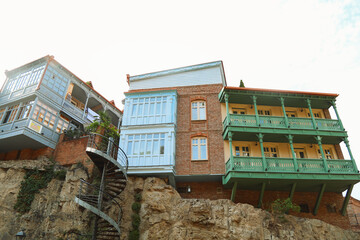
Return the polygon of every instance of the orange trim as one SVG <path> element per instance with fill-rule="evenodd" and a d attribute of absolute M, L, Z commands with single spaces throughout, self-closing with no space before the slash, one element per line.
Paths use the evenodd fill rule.
<path fill-rule="evenodd" d="M 226 86 L 228 87 L 224 87 L 224 89 L 232 90 L 247 91 L 256 91 L 269 92 L 280 93 L 299 94 L 311 95 L 326 96 L 335 97 L 339 96 L 339 94 L 329 93 L 309 92 L 303 91 L 283 90 L 268 89 L 256 88 L 238 87 L 230 87 Z"/>

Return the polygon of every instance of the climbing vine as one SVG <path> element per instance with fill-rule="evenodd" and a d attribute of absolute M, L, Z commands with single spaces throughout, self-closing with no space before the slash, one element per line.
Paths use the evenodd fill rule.
<path fill-rule="evenodd" d="M 140 217 L 139 213 L 141 208 L 141 203 L 142 197 L 141 192 L 139 192 L 135 194 L 134 199 L 135 200 L 132 206 L 133 213 L 131 217 L 132 219 L 132 229 L 129 234 L 129 240 L 138 240 L 140 236 L 139 228 L 141 220 Z"/>
<path fill-rule="evenodd" d="M 17 200 L 14 206 L 14 210 L 15 210 L 21 214 L 23 214 L 30 211 L 32 202 L 34 199 L 36 193 L 39 193 L 39 190 L 47 187 L 48 183 L 54 178 L 61 180 L 65 180 L 66 170 L 54 171 L 54 164 L 46 167 L 44 171 L 41 171 L 37 169 L 34 169 L 27 171 L 21 184 L 20 190 L 17 197 Z"/>

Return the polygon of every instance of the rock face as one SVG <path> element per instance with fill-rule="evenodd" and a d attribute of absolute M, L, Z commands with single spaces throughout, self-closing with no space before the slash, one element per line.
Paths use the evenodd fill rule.
<path fill-rule="evenodd" d="M 15 234 L 21 230 L 24 229 L 28 239 L 65 239 L 64 237 L 68 231 L 76 229 L 82 232 L 90 232 L 89 225 L 90 216 L 89 212 L 79 207 L 74 201 L 74 197 L 78 191 L 80 178 L 88 179 L 88 174 L 82 166 L 73 165 L 67 172 L 65 181 L 58 180 L 54 179 L 49 183 L 47 188 L 40 190 L 40 193 L 35 195 L 35 198 L 32 203 L 30 212 L 23 215 L 16 213 L 13 208 L 22 182 L 27 169 L 35 168 L 42 169 L 47 165 L 52 164 L 47 159 L 39 160 L 24 160 L 0 162 L 0 240 L 15 239 Z"/>
<path fill-rule="evenodd" d="M 264 239 L 268 240 L 289 239 L 360 239 L 359 234 L 336 227 L 315 219 L 307 219 L 299 218 L 287 215 L 282 220 L 265 211 L 246 204 L 235 204 L 229 200 L 181 199 L 180 195 L 170 186 L 166 184 L 163 180 L 155 178 L 148 178 L 143 181 L 142 194 L 142 205 L 140 213 L 141 218 L 140 233 L 140 239 L 152 239 L 156 240 L 165 239 L 235 239 Z"/>
<path fill-rule="evenodd" d="M 318 220 L 299 218 L 287 215 L 284 219 L 280 219 L 266 211 L 258 209 L 246 204 L 235 204 L 229 200 L 182 199 L 175 189 L 159 178 L 140 178 L 130 177 L 125 190 L 119 196 L 117 201 L 121 203 L 123 216 L 121 224 L 122 240 L 128 239 L 129 233 L 132 229 L 132 216 L 133 212 L 131 208 L 136 193 L 142 193 L 140 215 L 141 219 L 140 228 L 140 239 L 158 240 L 167 239 L 205 239 L 242 239 L 246 240 L 255 239 L 275 240 L 290 239 L 335 239 L 360 239 L 359 234 L 330 225 Z M 65 181 L 53 179 L 46 189 L 42 189 L 39 194 L 36 194 L 29 213 L 22 215 L 16 213 L 13 208 L 16 201 L 20 186 L 27 169 L 35 168 L 42 169 L 50 163 L 45 159 L 26 161 L 12 161 L 0 162 L 0 240 L 14 239 L 16 233 L 24 229 L 27 235 L 27 239 L 75 239 L 66 234 L 74 230 L 91 234 L 91 223 L 94 215 L 82 208 L 74 202 L 74 197 L 78 192 L 80 177 L 86 180 L 90 178 L 85 169 L 77 164 L 68 169 Z"/>

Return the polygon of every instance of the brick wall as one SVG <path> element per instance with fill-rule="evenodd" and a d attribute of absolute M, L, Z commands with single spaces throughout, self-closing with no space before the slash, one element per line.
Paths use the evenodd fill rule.
<path fill-rule="evenodd" d="M 223 86 L 220 84 L 216 84 L 212 85 L 204 85 L 185 87 L 176 87 L 178 94 L 177 119 L 176 146 L 176 174 L 179 175 L 215 174 L 224 174 L 225 170 L 223 142 L 222 135 L 222 124 L 220 110 L 220 103 L 218 99 L 218 95 Z M 195 161 L 191 161 L 191 138 L 198 136 L 206 137 L 208 146 L 208 160 Z M 191 102 L 195 100 L 202 100 L 206 101 L 206 120 L 191 121 Z"/>
<path fill-rule="evenodd" d="M 295 192 L 293 199 L 293 202 L 298 205 L 303 204 L 307 204 L 309 208 L 309 213 L 302 212 L 298 213 L 290 213 L 293 215 L 306 218 L 315 218 L 339 227 L 346 229 L 350 229 L 350 224 L 348 216 L 342 216 L 340 212 L 344 198 L 340 193 L 325 192 L 321 201 L 317 216 L 312 215 L 313 208 L 314 209 L 318 193 L 314 192 Z M 191 193 L 179 193 L 184 198 L 190 198 L 209 199 L 213 200 L 220 199 L 230 199 L 231 193 L 231 189 L 225 189 L 221 182 L 192 182 L 188 183 L 177 183 L 177 189 L 182 188 L 191 187 Z M 235 201 L 235 203 L 246 203 L 257 207 L 260 191 L 241 190 L 237 190 Z M 289 192 L 281 191 L 265 191 L 263 199 L 263 209 L 269 209 L 270 203 L 279 198 L 281 199 L 285 199 L 289 196 Z"/>
<path fill-rule="evenodd" d="M 64 135 L 65 134 L 62 134 L 56 147 L 56 149 L 54 155 L 54 160 L 57 162 L 62 165 L 71 165 L 79 163 L 81 163 L 86 167 L 87 167 L 90 173 L 92 172 L 94 165 L 93 163 L 86 153 L 86 148 L 88 140 L 88 137 L 84 137 L 77 139 L 65 141 L 63 141 Z"/>
<path fill-rule="evenodd" d="M 36 150 L 30 149 L 26 149 L 16 150 L 5 153 L 0 153 L 0 160 L 35 160 L 39 158 L 40 156 L 44 156 L 50 158 L 53 156 L 54 149 L 47 147 L 43 148 L 37 149 Z"/>

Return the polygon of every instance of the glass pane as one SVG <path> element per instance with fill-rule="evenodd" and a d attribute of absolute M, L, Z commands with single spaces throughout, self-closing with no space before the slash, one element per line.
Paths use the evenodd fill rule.
<path fill-rule="evenodd" d="M 149 115 L 154 115 L 154 111 L 155 105 L 156 104 L 152 103 L 151 102 L 150 107 Z"/>
<path fill-rule="evenodd" d="M 160 114 L 161 104 L 162 103 L 158 102 L 156 104 L 156 114 Z"/>
<path fill-rule="evenodd" d="M 154 140 L 153 143 L 153 154 L 155 155 L 159 154 L 159 141 L 158 140 Z"/>
<path fill-rule="evenodd" d="M 129 141 L 128 144 L 127 151 L 127 155 L 132 155 L 132 151 L 131 153 L 132 149 L 132 141 Z"/>
<path fill-rule="evenodd" d="M 164 154 L 164 141 L 162 138 L 160 141 L 160 154 Z"/>
<path fill-rule="evenodd" d="M 198 120 L 197 112 L 197 108 L 192 108 L 192 112 L 191 117 L 192 120 Z"/>
<path fill-rule="evenodd" d="M 199 159 L 198 156 L 198 145 L 193 145 L 192 148 L 192 159 L 195 160 Z"/>
<path fill-rule="evenodd" d="M 206 111 L 205 110 L 207 109 L 203 108 L 201 108 L 199 109 L 200 113 L 199 119 L 203 119 L 202 120 L 206 119 Z"/>
<path fill-rule="evenodd" d="M 201 151 L 201 158 L 199 159 L 207 159 L 207 156 L 206 145 L 201 145 L 200 149 Z"/>
<path fill-rule="evenodd" d="M 132 116 L 135 116 L 137 113 L 137 106 L 135 103 L 132 108 Z"/>
<path fill-rule="evenodd" d="M 139 141 L 135 141 L 134 144 L 133 156 L 134 155 L 138 155 L 139 153 L 139 145 L 140 145 Z"/>
<path fill-rule="evenodd" d="M 140 153 L 139 151 L 140 155 L 144 155 L 145 151 L 145 141 L 143 141 L 145 140 L 141 141 L 140 146 Z"/>
<path fill-rule="evenodd" d="M 151 140 L 147 140 L 146 145 L 146 154 L 149 155 L 151 154 L 151 143 L 152 141 Z"/>

